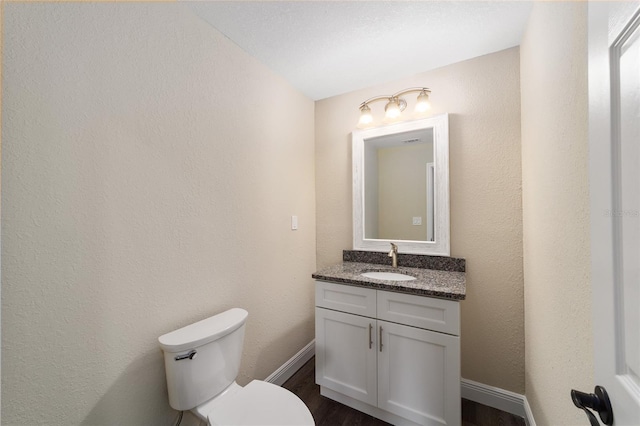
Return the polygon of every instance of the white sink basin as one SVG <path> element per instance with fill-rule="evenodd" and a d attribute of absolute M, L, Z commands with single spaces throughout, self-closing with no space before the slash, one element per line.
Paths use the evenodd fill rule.
<path fill-rule="evenodd" d="M 415 277 L 399 273 L 391 272 L 367 272 L 360 275 L 364 277 L 381 280 L 394 281 L 408 281 L 415 280 Z"/>

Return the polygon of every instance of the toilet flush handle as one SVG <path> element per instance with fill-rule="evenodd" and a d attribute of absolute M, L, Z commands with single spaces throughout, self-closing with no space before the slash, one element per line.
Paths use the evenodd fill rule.
<path fill-rule="evenodd" d="M 197 351 L 196 350 L 192 350 L 185 354 L 176 356 L 174 359 L 177 361 L 188 359 L 192 360 L 197 355 Z"/>

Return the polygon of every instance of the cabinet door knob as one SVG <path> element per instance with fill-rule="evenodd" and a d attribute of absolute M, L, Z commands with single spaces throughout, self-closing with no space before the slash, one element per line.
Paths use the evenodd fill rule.
<path fill-rule="evenodd" d="M 383 345 L 382 341 L 382 337 L 383 329 L 380 325 L 379 330 L 379 351 L 382 352 Z"/>
<path fill-rule="evenodd" d="M 369 349 L 373 348 L 372 347 L 373 342 L 372 337 L 372 328 L 373 328 L 372 324 L 369 324 Z"/>

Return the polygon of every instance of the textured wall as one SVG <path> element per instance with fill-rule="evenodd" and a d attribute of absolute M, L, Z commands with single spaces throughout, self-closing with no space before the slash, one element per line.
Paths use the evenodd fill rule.
<path fill-rule="evenodd" d="M 378 149 L 379 202 L 378 233 L 376 237 L 369 238 L 412 240 L 426 240 L 427 234 L 426 220 L 427 208 L 427 163 L 433 163 L 433 143 Z M 422 217 L 422 225 L 413 225 L 412 217 Z M 400 187 L 403 191 L 397 191 Z"/>
<path fill-rule="evenodd" d="M 526 393 L 538 425 L 585 424 L 586 420 L 583 413 L 573 407 L 569 393 L 571 388 L 593 390 L 593 373 L 591 311 L 588 169 L 587 34 L 586 2 L 543 3 L 534 5 L 521 48 L 523 211 L 526 333 Z"/>
<path fill-rule="evenodd" d="M 524 394 L 524 323 L 523 300 L 520 118 L 519 49 L 513 48 L 424 73 L 405 79 L 316 102 L 316 148 L 317 264 L 321 267 L 340 262 L 343 249 L 352 248 L 351 155 L 350 135 L 359 119 L 358 103 L 372 96 L 391 93 L 409 87 L 426 85 L 432 89 L 433 114 L 448 112 L 450 117 L 451 256 L 467 258 L 467 300 L 462 302 L 462 374 L 465 378 Z M 373 114 L 381 118 L 384 103 L 372 105 Z"/>
<path fill-rule="evenodd" d="M 175 417 L 167 402 L 163 361 L 157 336 L 235 306 L 247 308 L 249 315 L 240 382 L 266 377 L 313 338 L 313 282 L 310 275 L 315 269 L 314 104 L 179 4 L 55 3 L 51 4 L 5 3 L 2 200 L 2 424 L 7 425 L 115 425 L 170 425 Z M 292 213 L 300 216 L 300 230 L 290 231 Z"/>

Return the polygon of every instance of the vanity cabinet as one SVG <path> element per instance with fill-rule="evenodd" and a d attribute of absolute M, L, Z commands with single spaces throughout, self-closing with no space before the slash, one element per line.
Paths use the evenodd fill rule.
<path fill-rule="evenodd" d="M 332 283 L 316 281 L 316 383 L 320 385 L 322 395 L 396 425 L 461 425 L 460 372 L 459 304 L 455 301 Z"/>

